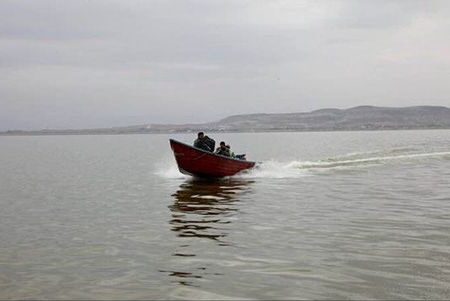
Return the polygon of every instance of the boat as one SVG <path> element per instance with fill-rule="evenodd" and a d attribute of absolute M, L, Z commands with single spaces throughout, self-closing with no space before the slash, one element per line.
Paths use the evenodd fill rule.
<path fill-rule="evenodd" d="M 220 178 L 234 175 L 242 171 L 250 169 L 255 166 L 255 162 L 228 157 L 220 155 L 171 139 L 170 140 L 170 145 L 173 152 L 180 172 L 187 175 L 202 178 Z"/>

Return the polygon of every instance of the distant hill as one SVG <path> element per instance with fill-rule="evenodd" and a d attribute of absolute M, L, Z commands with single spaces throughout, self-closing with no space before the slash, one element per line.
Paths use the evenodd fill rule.
<path fill-rule="evenodd" d="M 214 124 L 218 127 L 227 130 L 254 130 L 258 129 L 271 130 L 293 130 L 300 131 L 323 130 L 367 130 L 390 129 L 418 129 L 441 128 L 450 128 L 450 109 L 446 107 L 426 106 L 421 106 L 401 108 L 378 107 L 368 106 L 361 106 L 343 110 L 337 109 L 323 109 L 307 113 L 263 114 L 239 115 L 228 117 Z"/>
<path fill-rule="evenodd" d="M 399 108 L 366 106 L 361 106 L 348 109 L 323 109 L 305 113 L 259 114 L 234 115 L 215 122 L 196 124 L 148 124 L 125 127 L 102 128 L 98 129 L 70 130 L 11 131 L 4 132 L 0 135 L 37 135 L 72 134 L 114 134 L 195 132 L 201 130 L 211 132 L 251 132 L 274 131 L 307 131 L 374 130 L 424 129 L 450 129 L 450 108 L 439 106 L 420 106 Z"/>

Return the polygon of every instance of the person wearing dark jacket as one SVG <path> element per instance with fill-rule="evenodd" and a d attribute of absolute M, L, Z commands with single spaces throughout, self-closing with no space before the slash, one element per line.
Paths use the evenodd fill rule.
<path fill-rule="evenodd" d="M 224 141 L 222 141 L 221 140 L 220 145 L 216 150 L 215 153 L 219 155 L 230 157 L 230 149 L 228 148 L 227 147 Z"/>
<path fill-rule="evenodd" d="M 198 133 L 198 137 L 194 142 L 194 147 L 211 152 L 215 151 L 214 150 L 215 145 L 215 141 L 207 136 L 202 132 L 200 132 Z"/>

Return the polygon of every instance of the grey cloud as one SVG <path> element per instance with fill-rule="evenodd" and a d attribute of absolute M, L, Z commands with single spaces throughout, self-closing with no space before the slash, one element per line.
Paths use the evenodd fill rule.
<path fill-rule="evenodd" d="M 376 1 L 363 0 L 350 2 L 343 6 L 337 19 L 336 24 L 345 28 L 352 28 L 364 30 L 373 29 L 393 29 L 404 26 L 410 25 L 417 17 L 438 15 L 443 12 L 440 10 L 443 8 L 448 10 L 447 4 L 442 1 L 428 1 L 418 0 L 402 1 L 382 0 Z"/>
<path fill-rule="evenodd" d="M 448 94 L 449 62 L 450 4 L 446 1 L 131 1 L 39 1 L 1 1 L 0 7 L 0 129 L 15 127 L 67 127 L 104 126 L 138 122 L 185 122 L 210 121 L 232 113 L 303 111 L 325 107 L 346 107 L 363 104 L 399 106 L 421 104 L 449 105 Z"/>

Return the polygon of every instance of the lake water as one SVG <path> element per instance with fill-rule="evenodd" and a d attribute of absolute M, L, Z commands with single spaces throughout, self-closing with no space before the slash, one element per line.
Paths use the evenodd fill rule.
<path fill-rule="evenodd" d="M 171 137 L 190 144 L 196 135 L 53 136 L 31 137 L 0 137 L 0 299 L 450 299 L 450 130 L 418 131 L 212 134 L 216 141 L 227 140 L 236 153 L 246 152 L 248 159 L 262 162 L 259 168 L 249 173 L 215 182 L 199 182 L 178 173 L 168 142 Z"/>

